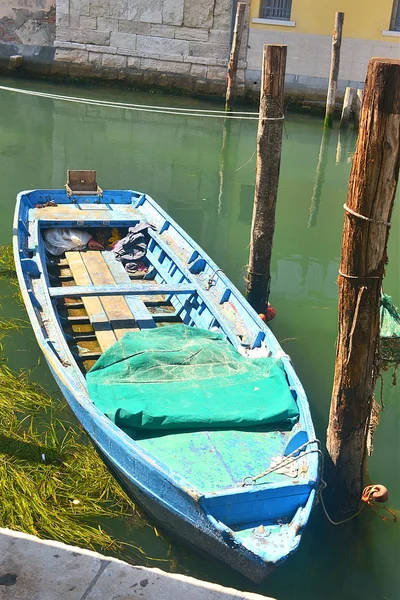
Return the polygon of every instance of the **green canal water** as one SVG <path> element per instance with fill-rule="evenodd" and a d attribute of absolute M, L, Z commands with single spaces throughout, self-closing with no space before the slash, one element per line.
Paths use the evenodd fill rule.
<path fill-rule="evenodd" d="M 145 191 L 154 197 L 208 253 L 242 291 L 247 260 L 255 174 L 256 121 L 238 119 L 229 123 L 223 151 L 223 120 L 141 112 L 72 103 L 0 91 L 0 244 L 10 244 L 15 195 L 21 190 L 35 188 L 61 188 L 65 182 L 67 169 L 96 169 L 101 188 L 127 188 Z M 292 359 L 308 395 L 318 437 L 324 442 L 331 394 L 337 326 L 337 283 L 343 215 L 354 138 L 349 134 L 346 148 L 342 139 L 342 162 L 336 164 L 337 130 L 331 134 L 320 196 L 312 201 L 323 123 L 317 118 L 289 114 L 286 119 L 272 269 L 272 302 L 278 313 L 271 327 Z M 127 549 L 122 558 L 269 595 L 281 600 L 358 599 L 394 600 L 400 597 L 400 524 L 384 523 L 368 509 L 347 526 L 336 528 L 328 524 L 319 506 L 315 509 L 299 550 L 258 589 L 233 572 L 194 553 L 161 533 L 144 520 L 133 529 L 116 519 L 104 524 L 114 536 L 141 548 L 148 558 L 137 559 L 137 551 Z M 389 506 L 400 511 L 400 387 L 391 387 L 391 375 L 386 374 L 383 397 L 385 407 L 375 439 L 375 454 L 369 461 L 370 481 L 384 483 L 391 493 Z M 1 78 L 0 84 L 41 91 L 115 101 L 159 105 L 220 109 L 223 105 L 195 100 L 107 88 L 80 88 Z M 29 328 L 9 335 L 5 343 L 10 367 L 34 369 L 32 377 L 54 393 L 55 386 Z M 396 203 L 388 250 L 389 260 L 384 288 L 400 305 L 400 203 Z M 23 311 L 11 297 L 7 283 L 0 280 L 0 317 L 24 317 Z"/>

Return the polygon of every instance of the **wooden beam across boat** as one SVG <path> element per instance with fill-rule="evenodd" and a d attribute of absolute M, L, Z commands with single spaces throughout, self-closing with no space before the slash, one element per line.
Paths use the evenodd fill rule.
<path fill-rule="evenodd" d="M 116 337 L 99 297 L 89 297 L 87 298 L 82 298 L 82 301 L 96 335 L 97 340 L 100 347 L 103 352 L 116 342 Z M 77 283 L 83 286 L 90 286 L 92 282 L 89 274 L 79 252 L 66 252 L 66 258 L 70 268 Z M 69 286 L 62 288 L 65 292 L 64 296 L 68 296 Z"/>
<path fill-rule="evenodd" d="M 146 329 L 155 328 L 156 324 L 152 316 L 142 299 L 133 295 L 123 297 L 135 317 L 135 319 L 140 329 Z M 132 284 L 128 274 L 122 264 L 116 260 L 114 253 L 111 251 L 102 251 L 102 256 L 116 284 Z"/>
<path fill-rule="evenodd" d="M 56 287 L 50 287 L 49 290 L 50 297 L 54 298 L 67 297 L 78 297 L 107 296 L 130 295 L 151 295 L 174 294 L 191 294 L 196 293 L 196 288 L 192 285 L 178 284 L 174 285 L 166 284 L 161 284 L 157 285 L 151 284 L 131 284 L 99 285 Z"/>
<path fill-rule="evenodd" d="M 112 327 L 117 339 L 121 339 L 125 333 L 139 328 L 135 321 L 135 317 L 123 296 L 116 295 L 104 297 L 100 300 Z M 88 251 L 80 253 L 83 261 L 88 271 L 93 285 L 115 285 L 115 280 L 100 251 Z"/>

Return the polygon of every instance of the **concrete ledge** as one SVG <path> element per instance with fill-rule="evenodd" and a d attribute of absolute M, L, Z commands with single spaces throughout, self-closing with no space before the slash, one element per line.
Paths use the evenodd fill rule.
<path fill-rule="evenodd" d="M 390 30 L 386 30 L 382 31 L 382 33 L 383 36 L 396 37 L 400 37 L 400 31 Z"/>
<path fill-rule="evenodd" d="M 296 25 L 296 21 L 286 20 L 271 19 L 265 18 L 253 18 L 252 23 L 278 26 L 291 27 L 295 27 Z"/>
<path fill-rule="evenodd" d="M 181 575 L 166 573 L 158 569 L 132 566 L 122 561 L 93 552 L 53 541 L 45 541 L 30 535 L 5 529 L 0 529 L 0 598 L 18 600 L 133 600 L 139 598 L 146 600 L 269 600 L 266 597 L 251 593 L 241 592 L 235 590 Z"/>

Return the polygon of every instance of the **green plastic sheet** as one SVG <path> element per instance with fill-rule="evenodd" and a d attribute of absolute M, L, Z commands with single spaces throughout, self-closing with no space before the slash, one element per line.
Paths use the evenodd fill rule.
<path fill-rule="evenodd" d="M 96 406 L 121 428 L 152 430 L 238 428 L 269 424 L 294 422 L 298 416 L 297 405 L 290 391 L 281 359 L 268 358 L 249 358 L 241 356 L 221 334 L 179 324 L 160 328 L 127 333 L 104 353 L 87 375 L 88 392 Z"/>

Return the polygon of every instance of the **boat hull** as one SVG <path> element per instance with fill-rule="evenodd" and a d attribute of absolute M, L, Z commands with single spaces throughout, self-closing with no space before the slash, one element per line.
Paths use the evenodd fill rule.
<path fill-rule="evenodd" d="M 108 192 L 95 205 L 90 198 L 80 209 L 65 198 L 65 191 L 38 191 L 21 193 L 18 197 L 14 224 L 14 250 L 17 272 L 23 297 L 37 340 L 60 390 L 110 470 L 132 498 L 166 531 L 197 550 L 222 562 L 258 584 L 278 565 L 296 550 L 309 517 L 319 480 L 319 465 L 318 450 L 306 396 L 290 362 L 271 332 L 248 305 L 235 287 L 212 261 L 151 198 L 136 192 Z M 196 486 L 182 476 L 180 469 L 171 468 L 160 458 L 125 434 L 96 407 L 89 397 L 85 380 L 68 346 L 56 308 L 56 299 L 47 275 L 46 258 L 39 227 L 78 226 L 76 211 L 91 226 L 102 225 L 122 227 L 132 225 L 132 217 L 155 222 L 158 232 L 152 241 L 160 251 L 155 260 L 161 278 L 177 286 L 191 284 L 210 312 L 209 329 L 218 323 L 235 347 L 241 347 L 243 336 L 234 331 L 239 317 L 241 332 L 255 348 L 265 339 L 269 349 L 284 365 L 288 383 L 299 408 L 299 423 L 280 450 L 287 453 L 308 444 L 306 476 L 292 484 L 275 482 L 263 484 L 246 489 L 241 486 L 242 477 L 237 477 L 233 484 L 213 488 Z M 215 498 L 231 507 L 235 504 L 243 509 L 243 498 L 246 493 L 250 499 L 249 513 L 252 517 L 244 521 L 246 526 L 239 531 L 242 521 L 231 519 L 232 529 L 221 516 L 221 504 L 216 507 Z M 56 199 L 57 207 L 35 211 L 35 202 L 49 197 Z M 272 522 L 271 535 L 256 532 L 265 523 L 266 530 Z M 161 264 L 161 254 L 172 260 L 168 269 Z M 196 316 L 204 322 L 206 311 Z M 207 296 L 214 296 L 209 308 Z M 76 295 L 80 296 L 82 288 L 75 288 Z M 172 282 L 171 271 L 178 277 Z M 165 243 L 166 235 L 171 243 Z M 285 498 L 289 486 L 291 491 Z M 261 518 L 259 508 L 264 512 Z M 262 470 L 265 464 L 263 455 Z"/>
<path fill-rule="evenodd" d="M 111 473 L 132 500 L 140 505 L 154 522 L 160 525 L 166 532 L 192 548 L 227 565 L 255 583 L 260 583 L 276 568 L 277 564 L 269 564 L 250 552 L 243 552 L 243 548 L 227 541 L 204 517 L 204 512 L 195 496 L 178 490 L 167 482 L 163 480 L 161 488 L 151 468 L 142 473 L 139 481 L 132 477 L 132 469 L 127 470 L 126 461 L 119 448 L 113 445 L 108 435 L 99 431 L 99 424 L 89 417 L 75 397 L 53 369 L 52 364 L 47 363 L 61 391 L 75 415 L 85 429 L 103 461 Z M 182 492 L 186 498 L 182 502 Z M 141 462 L 140 456 L 136 459 Z"/>

